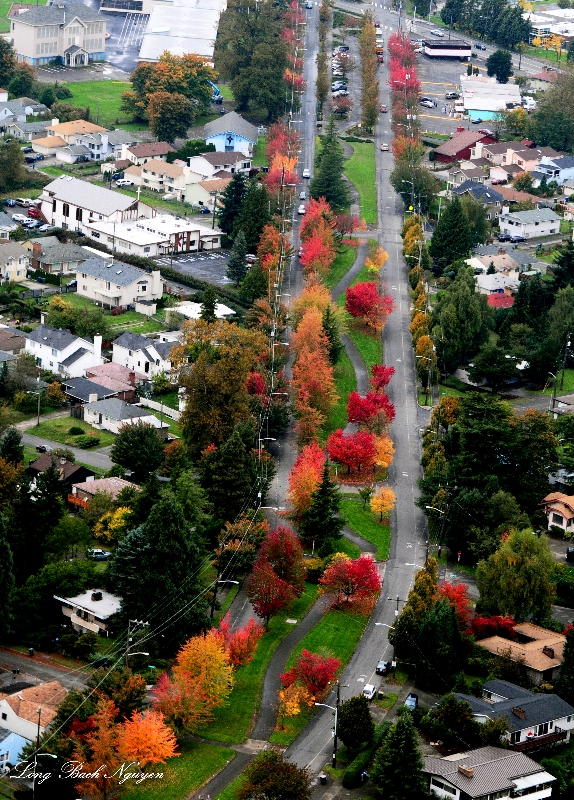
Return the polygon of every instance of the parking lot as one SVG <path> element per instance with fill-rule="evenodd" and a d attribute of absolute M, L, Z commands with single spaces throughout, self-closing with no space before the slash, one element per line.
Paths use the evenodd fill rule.
<path fill-rule="evenodd" d="M 177 271 L 214 284 L 225 285 L 232 283 L 226 276 L 227 266 L 229 255 L 227 251 L 206 252 L 196 253 L 192 253 L 177 255 L 173 257 L 173 261 L 168 257 L 153 259 L 158 263 L 165 266 L 171 266 Z"/>

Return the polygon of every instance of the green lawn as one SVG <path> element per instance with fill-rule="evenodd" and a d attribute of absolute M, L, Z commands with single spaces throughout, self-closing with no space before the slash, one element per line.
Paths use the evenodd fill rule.
<path fill-rule="evenodd" d="M 343 495 L 341 506 L 341 515 L 353 531 L 377 547 L 377 560 L 382 561 L 388 559 L 390 546 L 390 527 L 378 522 L 379 516 L 370 511 L 370 507 L 363 508 L 363 501 L 355 495 Z"/>
<path fill-rule="evenodd" d="M 222 96 L 224 100 L 228 100 L 233 101 L 234 99 L 234 95 L 231 87 L 226 85 L 218 84 L 218 87 Z"/>
<path fill-rule="evenodd" d="M 221 792 L 214 800 L 236 800 L 236 793 L 242 784 L 244 780 L 243 775 L 240 775 Z"/>
<path fill-rule="evenodd" d="M 156 332 L 165 329 L 163 325 L 155 319 L 134 311 L 128 311 L 116 316 L 111 316 L 110 310 L 104 310 L 104 314 L 109 318 L 113 338 L 128 329 L 140 334 Z M 97 306 L 91 300 L 76 293 L 67 293 L 62 295 L 58 295 L 61 299 L 69 303 L 76 308 L 96 308 Z M 121 253 L 117 256 L 121 261 Z"/>
<path fill-rule="evenodd" d="M 361 551 L 359 547 L 348 539 L 343 536 L 337 543 L 337 551 L 343 553 L 344 553 L 354 560 L 360 557 Z"/>
<path fill-rule="evenodd" d="M 351 658 L 369 620 L 369 616 L 361 616 L 338 610 L 330 610 L 304 638 L 294 650 L 287 663 L 286 669 L 291 668 L 304 648 L 314 653 L 333 656 L 340 660 L 342 670 Z M 297 716 L 282 720 L 283 730 L 276 730 L 269 739 L 273 743 L 288 746 L 297 736 L 316 712 L 316 707 L 306 709 Z"/>
<path fill-rule="evenodd" d="M 230 743 L 240 743 L 248 736 L 257 714 L 259 707 L 264 677 L 270 660 L 279 643 L 293 630 L 293 625 L 286 623 L 287 617 L 300 620 L 306 615 L 317 599 L 318 587 L 312 584 L 306 584 L 305 593 L 295 603 L 289 614 L 276 617 L 271 620 L 268 631 L 260 640 L 255 656 L 250 663 L 238 669 L 235 674 L 235 685 L 226 705 L 216 710 L 213 721 L 198 730 L 197 734 L 205 738 Z"/>
<path fill-rule="evenodd" d="M 336 388 L 339 399 L 325 423 L 322 429 L 321 439 L 325 440 L 328 435 L 339 428 L 344 429 L 347 423 L 347 400 L 350 393 L 356 390 L 356 375 L 352 364 L 346 352 L 343 350 L 339 360 L 334 369 Z"/>
<path fill-rule="evenodd" d="M 566 368 L 564 374 L 564 378 L 563 387 L 561 382 L 562 375 L 561 371 L 557 373 L 558 377 L 556 392 L 557 396 L 573 393 L 574 391 L 574 368 Z M 548 396 L 552 395 L 554 390 L 552 384 L 551 384 L 542 391 L 531 393 L 536 395 L 543 394 Z"/>
<path fill-rule="evenodd" d="M 164 766 L 160 764 L 147 772 L 163 772 L 164 778 L 156 780 L 150 780 L 138 785 L 130 781 L 126 782 L 129 788 L 122 796 L 130 800 L 145 800 L 150 797 L 156 800 L 183 800 L 206 783 L 212 776 L 222 770 L 227 763 L 233 759 L 236 754 L 234 750 L 196 742 L 185 742 L 180 745 L 180 756 L 169 759 Z"/>
<path fill-rule="evenodd" d="M 34 435 L 58 442 L 70 446 L 75 446 L 77 437 L 68 433 L 69 429 L 72 427 L 82 428 L 86 434 L 99 438 L 99 443 L 98 447 L 105 447 L 113 444 L 115 437 L 112 433 L 95 429 L 82 420 L 67 416 L 48 420 L 41 422 L 39 426 L 29 429 L 29 433 Z"/>
<path fill-rule="evenodd" d="M 252 166 L 267 166 L 266 148 L 267 150 L 267 141 L 266 137 L 258 137 L 258 142 L 255 147 L 253 156 L 252 161 Z"/>
<path fill-rule="evenodd" d="M 325 285 L 332 290 L 346 274 L 353 265 L 357 254 L 357 248 L 347 245 L 343 245 L 339 250 L 329 272 L 324 281 Z"/>
<path fill-rule="evenodd" d="M 366 330 L 364 325 L 358 320 L 351 320 L 348 327 L 348 334 L 363 358 L 369 374 L 373 365 L 382 363 L 382 335 L 379 333 L 372 334 Z M 361 282 L 378 282 L 378 275 L 369 272 L 367 268 L 363 266 L 351 285 L 353 286 Z M 345 292 L 338 297 L 337 304 L 343 308 L 345 307 Z"/>
<path fill-rule="evenodd" d="M 54 177 L 59 177 L 62 175 L 70 174 L 68 172 L 58 167 L 52 166 L 44 166 L 38 171 L 40 171 Z"/>
<path fill-rule="evenodd" d="M 191 206 L 175 201 L 165 201 L 161 199 L 161 193 L 142 190 L 140 194 L 140 199 L 153 207 L 165 210 L 183 216 L 191 213 Z M 117 188 L 116 191 L 137 199 L 137 190 L 126 188 Z"/>
<path fill-rule="evenodd" d="M 62 84 L 72 92 L 72 98 L 66 101 L 72 104 L 83 107 L 90 107 L 91 121 L 106 127 L 113 125 L 124 128 L 128 125 L 141 130 L 147 127 L 146 123 L 139 122 L 135 124 L 130 122 L 125 113 L 120 111 L 122 93 L 131 89 L 131 83 L 127 82 L 109 80 L 107 81 L 91 81 L 73 82 Z"/>
<path fill-rule="evenodd" d="M 13 4 L 11 1 L 7 2 L 0 2 L 0 33 L 5 33 L 10 31 L 10 24 L 7 17 L 8 12 L 10 8 Z M 39 5 L 46 5 L 46 0 L 39 0 Z"/>
<path fill-rule="evenodd" d="M 344 166 L 344 172 L 348 179 L 353 183 L 360 195 L 360 213 L 368 224 L 377 224 L 377 211 L 375 157 L 374 144 L 363 142 L 352 142 L 354 153 Z"/>

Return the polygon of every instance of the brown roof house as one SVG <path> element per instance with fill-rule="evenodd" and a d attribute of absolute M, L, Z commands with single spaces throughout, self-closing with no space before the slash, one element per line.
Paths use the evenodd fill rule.
<path fill-rule="evenodd" d="M 27 688 L 10 695 L 0 693 L 0 725 L 4 728 L 20 735 L 30 741 L 35 741 L 38 731 L 42 734 L 55 717 L 58 706 L 67 695 L 67 691 L 56 679 L 54 681 Z"/>
<path fill-rule="evenodd" d="M 552 492 L 544 498 L 539 505 L 543 506 L 543 510 L 547 517 L 548 523 L 548 531 L 554 527 L 558 527 L 565 532 L 574 532 L 574 496 L 570 496 L 559 492 Z M 569 401 L 574 399 L 571 395 L 563 398 L 558 398 L 556 402 L 557 410 L 562 412 L 571 410 L 565 407 L 570 405 Z M 563 407 L 559 408 L 562 400 L 564 400 Z"/>
<path fill-rule="evenodd" d="M 187 184 L 185 191 L 185 201 L 195 206 L 202 206 L 208 208 L 212 211 L 218 196 L 222 194 L 225 189 L 232 179 L 231 175 L 226 178 L 214 178 L 196 183 Z"/>
<path fill-rule="evenodd" d="M 515 626 L 516 640 L 510 640 L 499 636 L 495 636 L 480 640 L 477 644 L 495 655 L 504 655 L 514 661 L 524 665 L 528 677 L 534 685 L 539 686 L 543 683 L 554 684 L 559 674 L 566 637 L 562 635 L 525 621 Z"/>
<path fill-rule="evenodd" d="M 105 493 L 115 500 L 124 488 L 132 488 L 139 491 L 140 486 L 118 477 L 109 477 L 111 478 L 91 479 L 84 482 L 73 484 L 71 494 L 68 495 L 68 501 L 70 505 L 78 508 L 85 508 L 91 499 L 98 493 Z"/>
<path fill-rule="evenodd" d="M 109 362 L 98 367 L 89 368 L 86 372 L 87 379 L 94 379 L 95 383 L 113 390 L 114 394 L 120 399 L 128 402 L 134 399 L 136 392 L 136 387 L 146 382 L 149 378 L 145 374 L 135 372 L 124 366 L 118 363 L 113 362 Z"/>
<path fill-rule="evenodd" d="M 53 456 L 51 452 L 46 452 L 29 464 L 27 471 L 34 479 L 41 474 L 53 463 L 54 463 L 60 475 L 60 479 L 63 484 L 63 491 L 71 491 L 72 484 L 85 481 L 90 477 L 95 477 L 95 472 L 88 468 L 74 463 L 62 457 Z M 70 417 L 70 426 L 73 426 L 73 419 Z"/>
<path fill-rule="evenodd" d="M 128 160 L 133 164 L 137 165 L 141 165 L 152 159 L 160 160 L 166 162 L 168 152 L 176 152 L 172 146 L 165 142 L 150 142 L 134 145 L 122 145 L 121 159 Z"/>
<path fill-rule="evenodd" d="M 26 343 L 26 339 L 23 333 L 15 328 L 5 327 L 0 329 L 0 350 L 16 355 L 24 351 Z"/>

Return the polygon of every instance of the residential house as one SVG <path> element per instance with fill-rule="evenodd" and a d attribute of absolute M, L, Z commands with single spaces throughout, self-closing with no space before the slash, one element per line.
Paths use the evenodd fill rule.
<path fill-rule="evenodd" d="M 105 61 L 106 18 L 95 9 L 83 4 L 58 2 L 47 6 L 32 6 L 20 7 L 17 13 L 11 16 L 11 35 L 18 62 L 37 66 L 43 65 L 59 58 L 66 67 L 83 67 L 94 61 Z"/>
<path fill-rule="evenodd" d="M 447 180 L 447 189 L 451 190 L 468 181 L 484 184 L 486 180 L 486 175 L 483 169 L 476 167 L 461 167 L 454 167 L 449 170 Z"/>
<path fill-rule="evenodd" d="M 201 175 L 201 179 L 204 180 L 211 178 L 216 173 L 222 170 L 232 173 L 239 172 L 248 173 L 251 168 L 251 158 L 246 157 L 242 152 L 209 152 L 196 156 L 187 158 L 189 167 L 192 171 Z"/>
<path fill-rule="evenodd" d="M 78 161 L 102 161 L 121 152 L 124 144 L 131 145 L 136 145 L 138 141 L 130 132 L 119 129 L 114 131 L 86 132 L 77 135 L 75 143 L 57 150 L 56 155 L 57 159 L 67 163 L 74 163 Z"/>
<path fill-rule="evenodd" d="M 120 364 L 112 362 L 107 362 L 106 364 L 86 370 L 86 377 L 89 379 L 94 379 L 94 382 L 100 385 L 113 390 L 115 394 L 118 398 L 128 402 L 134 401 L 137 392 L 136 387 L 146 382 L 149 379 L 142 373 L 137 373 Z"/>
<path fill-rule="evenodd" d="M 152 219 L 145 219 L 117 224 L 109 222 L 93 222 L 90 227 L 90 236 L 103 242 L 111 249 L 119 253 L 126 252 L 147 257 L 166 256 L 180 252 L 209 250 L 221 248 L 221 230 L 203 226 L 195 221 L 166 214 L 158 214 Z M 131 169 L 142 169 L 137 166 Z"/>
<path fill-rule="evenodd" d="M 104 307 L 123 307 L 144 300 L 157 300 L 161 298 L 163 293 L 163 283 L 159 269 L 149 273 L 131 265 L 116 261 L 94 257 L 88 259 L 81 264 L 77 273 L 77 293 L 94 301 Z"/>
<path fill-rule="evenodd" d="M 524 172 L 523 168 L 516 164 L 506 164 L 504 163 L 490 167 L 489 172 L 489 179 L 494 185 L 501 182 L 508 183 L 512 183 L 515 178 Z"/>
<path fill-rule="evenodd" d="M 492 259 L 494 263 L 497 271 L 506 271 L 517 274 L 519 276 L 532 271 L 545 274 L 548 264 L 537 260 L 535 252 L 510 248 L 500 244 L 494 244 L 490 245 L 478 245 L 473 252 L 473 258 L 477 259 L 488 268 Z"/>
<path fill-rule="evenodd" d="M 22 106 L 27 117 L 30 116 L 37 116 L 49 114 L 49 108 L 45 105 L 37 100 L 23 96 L 25 97 L 16 98 L 16 100 Z"/>
<path fill-rule="evenodd" d="M 525 146 L 523 143 L 519 148 L 513 143 L 512 147 L 508 146 L 507 152 L 503 159 L 503 164 L 515 164 L 523 170 L 528 172 L 535 171 L 540 161 L 544 158 L 556 158 L 565 155 L 557 151 L 550 147 Z"/>
<path fill-rule="evenodd" d="M 553 210 L 546 208 L 540 208 L 531 211 L 511 212 L 503 213 L 500 217 L 500 229 L 502 233 L 510 234 L 512 236 L 522 236 L 527 239 L 560 233 L 560 218 Z"/>
<path fill-rule="evenodd" d="M 29 741 L 36 741 L 37 736 L 43 733 L 56 715 L 57 709 L 67 694 L 67 690 L 56 680 L 23 689 L 13 694 L 0 693 L 0 723 L 2 727 L 20 736 Z"/>
<path fill-rule="evenodd" d="M 191 171 L 189 167 L 166 162 L 161 160 L 151 159 L 142 166 L 139 180 L 133 180 L 136 184 L 157 192 L 173 194 L 177 200 L 182 200 L 185 192 L 186 185 L 191 179 Z"/>
<path fill-rule="evenodd" d="M 78 138 L 85 134 L 105 133 L 107 129 L 94 123 L 80 119 L 62 123 L 56 123 L 51 125 L 46 128 L 46 137 L 33 139 L 32 145 L 33 151 L 47 156 L 56 155 L 59 150 L 70 146 L 78 145 Z"/>
<path fill-rule="evenodd" d="M 69 598 L 54 595 L 54 599 L 62 604 L 62 612 L 69 620 L 74 630 L 78 633 L 82 634 L 87 632 L 108 635 L 109 631 L 109 618 L 121 610 L 121 599 L 102 589 L 91 589 L 76 596 Z"/>
<path fill-rule="evenodd" d="M 3 369 L 4 364 L 8 365 L 16 361 L 17 361 L 17 356 L 7 352 L 0 350 L 0 365 Z"/>
<path fill-rule="evenodd" d="M 474 200 L 481 203 L 486 210 L 486 215 L 488 220 L 493 220 L 497 219 L 501 212 L 503 199 L 501 194 L 489 186 L 471 180 L 467 180 L 450 190 L 460 197 L 467 195 L 473 197 Z"/>
<path fill-rule="evenodd" d="M 216 178 L 187 185 L 185 192 L 185 201 L 193 205 L 196 205 L 213 211 L 214 206 L 217 202 L 217 197 L 223 193 L 232 179 L 231 176 L 227 178 Z"/>
<path fill-rule="evenodd" d="M 32 140 L 45 137 L 47 128 L 51 126 L 54 121 L 45 120 L 47 121 L 27 122 L 20 122 L 16 121 L 6 126 L 6 133 L 18 139 L 23 142 L 31 142 Z"/>
<path fill-rule="evenodd" d="M 46 370 L 56 373 L 62 377 L 79 377 L 84 375 L 86 369 L 103 364 L 103 359 L 101 354 L 102 336 L 96 335 L 93 342 L 73 335 L 68 329 L 56 329 L 42 323 L 31 332 L 26 334 L 26 352 L 34 355 L 37 364 Z"/>
<path fill-rule="evenodd" d="M 26 116 L 24 111 L 17 101 L 9 101 L 7 102 L 0 103 L 0 130 L 4 136 L 9 128 L 12 124 L 18 122 L 22 123 L 26 122 Z"/>
<path fill-rule="evenodd" d="M 134 147 L 141 141 L 136 137 L 134 136 L 133 132 L 118 128 L 107 132 L 108 146 L 108 156 L 114 156 L 121 157 L 124 146 Z"/>
<path fill-rule="evenodd" d="M 109 495 L 114 501 L 122 491 L 127 488 L 137 491 L 141 488 L 138 485 L 118 477 L 110 477 L 90 480 L 72 485 L 72 492 L 68 496 L 68 503 L 78 509 L 85 508 L 97 493 L 103 493 Z"/>
<path fill-rule="evenodd" d="M 477 644 L 495 655 L 502 654 L 511 660 L 523 665 L 526 671 L 527 676 L 534 686 L 539 686 L 543 683 L 554 684 L 559 674 L 566 637 L 562 635 L 527 622 L 516 625 L 515 630 L 516 639 L 509 640 L 499 636 L 495 636 L 480 640 Z"/>
<path fill-rule="evenodd" d="M 501 194 L 505 202 L 504 204 L 512 207 L 512 203 L 529 202 L 533 204 L 534 208 L 538 208 L 540 203 L 540 198 L 536 196 L 526 192 L 516 190 L 512 187 L 508 186 L 497 186 L 496 191 Z"/>
<path fill-rule="evenodd" d="M 126 159 L 118 158 L 113 162 L 107 161 L 101 164 L 100 170 L 104 174 L 110 173 L 114 174 L 121 173 L 122 178 L 124 170 L 132 165 L 132 162 Z"/>
<path fill-rule="evenodd" d="M 89 403 L 84 406 L 84 421 L 96 428 L 118 434 L 124 426 L 141 423 L 153 426 L 162 438 L 167 438 L 169 431 L 169 424 L 161 421 L 147 409 L 126 403 L 116 398 Z"/>
<path fill-rule="evenodd" d="M 168 374 L 171 370 L 170 352 L 173 346 L 171 342 L 161 342 L 136 333 L 125 331 L 112 344 L 112 362 L 120 364 L 133 371 L 143 372 L 148 379 L 162 373 Z"/>
<path fill-rule="evenodd" d="M 478 142 L 486 144 L 494 142 L 493 138 L 485 135 L 475 130 L 467 130 L 463 128 L 459 128 L 451 137 L 451 138 L 434 150 L 434 155 L 435 161 L 443 163 L 450 163 L 456 161 L 467 160 L 470 158 L 474 148 Z"/>
<path fill-rule="evenodd" d="M 478 140 L 471 150 L 470 158 L 473 160 L 484 158 L 488 161 L 490 165 L 498 165 L 503 163 L 503 157 L 506 156 L 507 151 L 515 145 L 521 147 L 523 143 L 519 141 L 503 142 L 492 140 L 488 143 Z"/>
<path fill-rule="evenodd" d="M 25 738 L 5 728 L 0 727 L 0 774 L 4 774 L 10 766 L 15 766 L 19 761 L 23 748 L 29 743 Z M 3 687 L 6 693 L 12 694 L 12 686 L 8 685 L 7 687 Z"/>
<path fill-rule="evenodd" d="M 429 790 L 434 796 L 448 800 L 500 800 L 527 795 L 530 800 L 544 800 L 551 797 L 554 777 L 535 761 L 522 753 L 494 747 L 486 747 L 443 757 L 433 756 L 424 756 L 422 770 L 429 782 Z"/>
<path fill-rule="evenodd" d="M 570 496 L 559 492 L 553 492 L 546 496 L 540 504 L 547 517 L 548 531 L 554 527 L 559 527 L 565 532 L 569 533 L 574 530 L 574 496 Z M 556 399 L 554 410 L 559 413 L 570 413 L 570 408 L 572 395 Z"/>
<path fill-rule="evenodd" d="M 49 246 L 42 246 L 41 240 L 33 244 L 31 256 L 31 268 L 35 270 L 41 270 L 47 273 L 64 275 L 76 272 L 79 266 L 90 257 L 85 248 L 72 243 L 60 244 Z"/>
<path fill-rule="evenodd" d="M 29 255 L 19 242 L 4 241 L 0 246 L 0 278 L 1 282 L 7 281 L 12 282 L 21 282 L 26 279 L 27 271 L 29 264 Z"/>
<path fill-rule="evenodd" d="M 36 460 L 30 462 L 27 469 L 28 474 L 35 480 L 41 474 L 52 465 L 55 465 L 58 472 L 65 491 L 70 492 L 73 484 L 86 481 L 89 478 L 93 478 L 96 473 L 87 467 L 77 464 L 62 457 L 56 457 L 51 452 L 41 454 Z M 74 424 L 72 418 L 70 418 L 70 425 Z"/>
<path fill-rule="evenodd" d="M 512 749 L 521 752 L 531 752 L 568 743 L 574 726 L 574 708 L 555 694 L 538 694 L 503 680 L 490 680 L 483 685 L 481 698 L 455 692 L 456 699 L 469 703 L 472 708 L 475 720 L 481 724 L 491 720 L 504 719 L 508 725 L 507 738 Z"/>
<path fill-rule="evenodd" d="M 258 141 L 258 131 L 257 127 L 248 122 L 233 110 L 208 123 L 204 127 L 204 137 L 207 144 L 213 144 L 217 152 L 240 152 L 248 157 L 252 157 L 254 148 Z"/>
<path fill-rule="evenodd" d="M 95 221 L 120 222 L 155 216 L 155 210 L 150 206 L 136 199 L 70 176 L 61 176 L 45 186 L 40 197 L 43 217 L 54 226 L 88 233 L 90 224 Z"/>
<path fill-rule="evenodd" d="M 537 170 L 546 175 L 548 182 L 555 180 L 559 185 L 563 185 L 566 180 L 574 179 L 574 156 L 565 155 L 553 158 L 548 156 L 543 156 L 537 164 Z"/>
<path fill-rule="evenodd" d="M 558 77 L 558 72 L 552 71 L 543 71 L 529 77 L 528 83 L 531 88 L 538 91 L 545 91 L 555 83 Z"/>
<path fill-rule="evenodd" d="M 142 165 L 150 160 L 157 160 L 166 161 L 168 152 L 177 152 L 171 145 L 165 142 L 147 142 L 135 145 L 129 144 L 122 144 L 121 154 L 121 158 L 127 160 L 136 165 Z"/>
<path fill-rule="evenodd" d="M 8 242 L 9 240 L 10 233 L 18 228 L 18 224 L 14 222 L 10 216 L 4 212 L 0 212 L 0 243 Z"/>
<path fill-rule="evenodd" d="M 85 377 L 78 377 L 76 378 L 66 379 L 62 381 L 63 390 L 72 408 L 83 405 L 85 403 L 117 396 L 117 392 L 109 388 L 99 384 Z"/>
<path fill-rule="evenodd" d="M 519 286 L 519 281 L 517 277 L 502 273 L 484 274 L 477 275 L 476 279 L 477 291 L 481 294 L 488 295 L 496 293 L 501 293 L 511 295 L 517 293 Z"/>
<path fill-rule="evenodd" d="M 7 326 L 0 326 L 0 349 L 5 352 L 15 355 L 19 354 L 25 350 L 26 340 L 23 332 Z"/>

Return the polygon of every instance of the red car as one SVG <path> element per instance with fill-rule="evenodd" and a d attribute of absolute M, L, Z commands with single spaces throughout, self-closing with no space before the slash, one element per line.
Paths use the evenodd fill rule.
<path fill-rule="evenodd" d="M 33 205 L 35 206 L 30 206 L 27 211 L 28 216 L 32 218 L 40 218 L 40 212 L 37 206 Z"/>
<path fill-rule="evenodd" d="M 377 20 L 375 20 L 374 25 L 376 28 L 380 28 L 380 22 Z"/>

